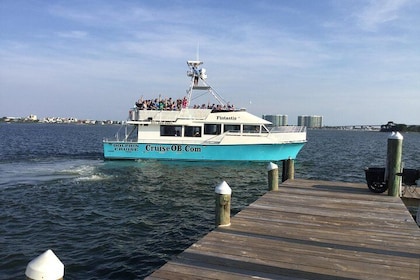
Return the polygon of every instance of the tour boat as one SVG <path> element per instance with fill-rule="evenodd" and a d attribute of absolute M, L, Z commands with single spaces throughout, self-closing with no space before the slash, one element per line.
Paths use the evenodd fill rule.
<path fill-rule="evenodd" d="M 136 102 L 136 106 L 129 111 L 129 117 L 125 124 L 124 135 L 117 133 L 115 139 L 111 140 L 107 139 L 103 141 L 104 159 L 149 159 L 172 160 L 211 161 L 275 161 L 291 159 L 295 159 L 298 153 L 306 142 L 306 128 L 298 126 L 284 126 L 272 127 L 272 123 L 248 112 L 244 109 L 236 109 L 222 98 L 208 83 L 205 69 L 201 67 L 202 61 L 195 60 L 186 62 L 189 68 L 187 75 L 192 78 L 187 94 L 184 98 L 176 100 L 161 97 L 147 100 L 140 99 Z M 209 94 L 214 97 L 216 104 L 196 106 L 192 106 L 193 97 L 197 91 Z"/>

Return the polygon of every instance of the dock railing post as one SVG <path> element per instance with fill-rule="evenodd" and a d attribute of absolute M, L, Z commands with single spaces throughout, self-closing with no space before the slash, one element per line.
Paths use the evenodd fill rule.
<path fill-rule="evenodd" d="M 387 157 L 386 176 L 386 180 L 388 187 L 388 196 L 400 196 L 400 189 L 401 185 L 402 177 L 397 174 L 402 172 L 402 166 L 401 162 L 402 156 L 402 148 L 403 136 L 398 132 L 392 132 L 388 138 L 387 147 Z"/>
<path fill-rule="evenodd" d="M 279 174 L 278 165 L 274 164 L 275 163 L 270 162 L 267 167 L 268 175 L 268 190 L 271 191 L 276 191 L 278 190 L 279 178 Z"/>
<path fill-rule="evenodd" d="M 53 251 L 49 249 L 28 263 L 26 268 L 25 275 L 27 280 L 38 280 L 45 279 L 58 280 L 62 280 L 64 276 L 64 265 L 53 252 Z"/>
<path fill-rule="evenodd" d="M 216 205 L 215 209 L 216 215 L 215 220 L 215 224 L 217 227 L 222 226 L 230 226 L 230 217 L 231 199 L 231 195 L 232 191 L 228 184 L 224 181 L 223 182 L 215 187 L 215 205 Z"/>
<path fill-rule="evenodd" d="M 292 159 L 282 160 L 283 165 L 282 170 L 282 182 L 283 182 L 289 179 L 294 179 L 294 160 Z"/>

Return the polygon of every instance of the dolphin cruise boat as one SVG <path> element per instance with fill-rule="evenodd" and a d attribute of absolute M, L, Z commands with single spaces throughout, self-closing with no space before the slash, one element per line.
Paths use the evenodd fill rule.
<path fill-rule="evenodd" d="M 290 159 L 295 159 L 298 153 L 306 142 L 306 127 L 290 126 L 270 127 L 271 122 L 251 114 L 244 109 L 236 109 L 223 99 L 206 81 L 207 75 L 205 69 L 199 66 L 203 64 L 202 60 L 186 61 L 190 70 L 186 73 L 192 80 L 186 96 L 181 100 L 164 99 L 144 100 L 140 99 L 129 112 L 129 118 L 125 124 L 124 133 L 118 132 L 114 140 L 103 140 L 104 159 L 151 159 L 174 160 L 210 161 L 276 161 Z M 194 94 L 199 91 L 207 93 L 213 96 L 217 104 L 196 106 L 190 106 Z"/>

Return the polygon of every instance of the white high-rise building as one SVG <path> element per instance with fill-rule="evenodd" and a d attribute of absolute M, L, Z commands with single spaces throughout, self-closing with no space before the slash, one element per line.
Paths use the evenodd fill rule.
<path fill-rule="evenodd" d="M 298 125 L 301 126 L 305 126 L 309 128 L 320 128 L 322 127 L 323 117 L 321 116 L 315 115 L 309 116 L 311 115 L 300 115 L 302 116 L 298 116 Z"/>
<path fill-rule="evenodd" d="M 284 126 L 288 125 L 288 116 L 286 115 L 263 115 L 262 118 L 271 122 L 272 122 L 272 126 Z"/>

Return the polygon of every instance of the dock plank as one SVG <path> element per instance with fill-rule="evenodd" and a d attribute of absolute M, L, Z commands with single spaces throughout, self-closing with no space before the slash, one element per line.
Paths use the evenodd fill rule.
<path fill-rule="evenodd" d="M 399 198 L 369 192 L 364 184 L 306 180 L 287 180 L 281 184 L 278 191 L 267 193 L 233 217 L 229 227 L 219 227 L 211 232 L 149 276 L 148 279 L 329 279 L 419 279 L 420 269 L 420 231 L 407 209 Z"/>

